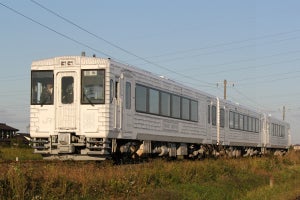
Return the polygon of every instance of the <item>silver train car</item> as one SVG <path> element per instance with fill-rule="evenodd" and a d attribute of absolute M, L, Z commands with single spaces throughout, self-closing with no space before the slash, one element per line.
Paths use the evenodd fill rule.
<path fill-rule="evenodd" d="M 137 159 L 146 156 L 184 157 L 197 158 L 212 156 L 226 155 L 230 157 L 249 156 L 270 152 L 286 151 L 289 145 L 290 128 L 287 122 L 273 118 L 264 113 L 219 98 L 140 69 L 119 63 L 111 59 L 80 56 L 65 56 L 41 60 L 33 62 L 31 68 L 30 134 L 33 139 L 34 152 L 41 154 L 47 159 L 101 160 L 111 158 L 118 159 L 122 158 Z"/>

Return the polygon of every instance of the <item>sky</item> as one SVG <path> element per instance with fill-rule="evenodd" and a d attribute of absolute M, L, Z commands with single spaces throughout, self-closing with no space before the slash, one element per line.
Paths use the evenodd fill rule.
<path fill-rule="evenodd" d="M 223 80 L 228 80 L 227 99 L 237 103 L 251 107 L 282 119 L 284 105 L 286 109 L 286 120 L 291 126 L 292 144 L 300 143 L 300 92 L 299 88 L 300 78 L 300 1 L 294 0 L 281 1 L 277 0 L 253 0 L 244 1 L 234 0 L 220 1 L 214 0 L 210 1 L 196 0 L 183 1 L 175 0 L 164 1 L 158 0 L 145 1 L 137 0 L 126 1 L 76 0 L 54 0 L 50 1 L 42 0 L 0 0 L 0 56 L 1 62 L 0 85 L 0 122 L 16 128 L 25 133 L 29 125 L 30 87 L 30 68 L 32 61 L 60 56 L 79 55 L 85 50 L 87 56 L 108 57 L 137 67 L 168 78 L 217 96 L 223 98 Z"/>

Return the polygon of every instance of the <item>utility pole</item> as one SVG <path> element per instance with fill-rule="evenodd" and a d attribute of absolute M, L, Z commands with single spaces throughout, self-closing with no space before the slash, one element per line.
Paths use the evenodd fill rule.
<path fill-rule="evenodd" d="M 224 92 L 224 98 L 226 101 L 227 97 L 227 85 L 228 83 L 226 79 L 225 78 L 223 82 Z M 234 87 L 234 83 L 230 83 L 231 86 Z M 217 83 L 217 88 L 219 85 L 219 83 Z"/>
<path fill-rule="evenodd" d="M 225 78 L 224 83 L 224 98 L 226 101 L 227 93 L 227 81 Z"/>

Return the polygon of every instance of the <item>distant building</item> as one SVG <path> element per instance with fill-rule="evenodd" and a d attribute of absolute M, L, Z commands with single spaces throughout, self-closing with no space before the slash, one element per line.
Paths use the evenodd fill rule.
<path fill-rule="evenodd" d="M 296 151 L 300 151 L 300 144 L 297 144 L 293 146 L 294 150 Z"/>
<path fill-rule="evenodd" d="M 17 129 L 9 126 L 4 123 L 0 123 L 0 140 L 3 139 L 1 140 L 9 139 L 14 137 L 17 131 L 20 131 Z"/>

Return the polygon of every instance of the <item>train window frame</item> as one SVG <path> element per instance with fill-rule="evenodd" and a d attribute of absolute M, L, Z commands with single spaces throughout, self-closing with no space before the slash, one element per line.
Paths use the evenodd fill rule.
<path fill-rule="evenodd" d="M 105 99 L 106 95 L 105 88 L 106 78 L 105 69 L 82 69 L 81 72 L 81 83 L 80 87 L 81 91 L 81 104 L 85 105 L 86 104 L 92 104 L 90 105 L 99 104 L 105 104 Z M 87 95 L 91 95 L 92 96 L 94 95 L 98 98 L 92 98 Z M 93 82 L 92 76 L 96 77 Z M 87 82 L 91 82 L 91 84 L 86 84 Z M 94 72 L 95 71 L 97 72 L 96 76 Z M 87 92 L 85 90 L 91 90 Z M 89 77 L 87 78 L 85 80 L 85 77 Z M 96 82 L 96 81 L 100 81 L 101 82 Z M 86 94 L 89 93 L 91 94 Z"/>
<path fill-rule="evenodd" d="M 53 105 L 54 103 L 55 94 L 54 87 L 54 71 L 52 70 L 32 70 L 31 73 L 31 99 L 30 101 L 31 105 L 39 105 L 43 106 L 44 105 Z M 40 99 L 44 97 L 44 101 Z M 44 76 L 41 76 L 41 74 L 44 74 Z M 45 74 L 48 73 L 47 77 Z M 39 78 L 40 82 L 37 80 Z M 36 76 L 34 75 L 36 72 Z M 36 96 L 36 98 L 33 97 Z"/>

